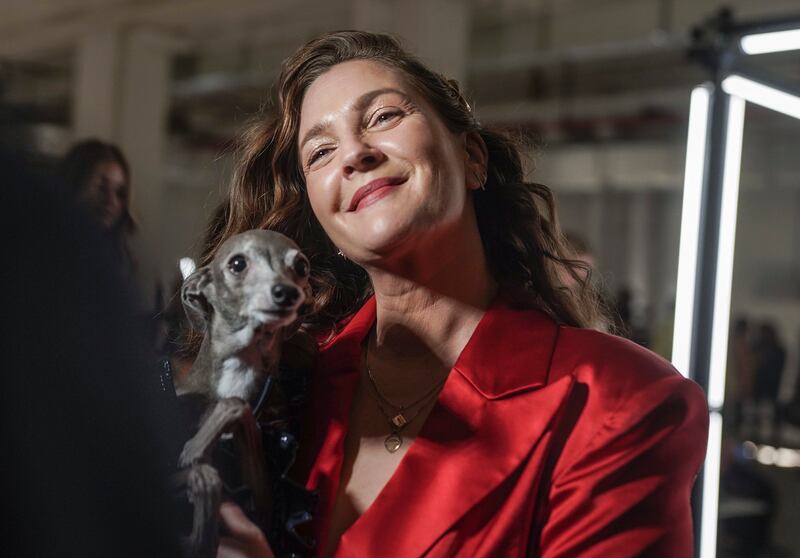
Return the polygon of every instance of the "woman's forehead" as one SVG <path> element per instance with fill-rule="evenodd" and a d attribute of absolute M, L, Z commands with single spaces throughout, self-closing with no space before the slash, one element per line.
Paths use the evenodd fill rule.
<path fill-rule="evenodd" d="M 95 165 L 94 174 L 105 178 L 121 182 L 126 181 L 127 177 L 124 168 L 117 162 L 113 160 L 101 160 Z"/>
<path fill-rule="evenodd" d="M 324 118 L 352 110 L 357 107 L 357 103 L 365 94 L 380 90 L 394 90 L 411 97 L 414 92 L 400 72 L 379 62 L 367 60 L 354 60 L 337 64 L 316 79 L 309 87 L 305 93 L 301 107 L 300 138 L 303 132 Z"/>

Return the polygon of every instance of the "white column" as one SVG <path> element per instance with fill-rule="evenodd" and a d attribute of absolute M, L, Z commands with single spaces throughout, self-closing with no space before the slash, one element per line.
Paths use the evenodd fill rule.
<path fill-rule="evenodd" d="M 132 171 L 132 210 L 139 223 L 139 229 L 133 240 L 133 250 L 137 265 L 137 272 L 144 301 L 148 307 L 152 304 L 157 283 L 161 280 L 160 273 L 162 253 L 160 248 L 162 236 L 166 231 L 165 223 L 169 216 L 162 214 L 164 183 L 163 158 L 166 147 L 166 128 L 169 103 L 170 71 L 170 61 L 174 46 L 173 41 L 166 36 L 143 30 L 130 32 L 126 39 L 123 57 L 120 99 L 118 143 L 128 158 Z"/>
<path fill-rule="evenodd" d="M 119 63 L 120 53 L 118 32 L 114 28 L 89 32 L 77 42 L 75 50 L 75 67 L 72 110 L 73 134 L 74 140 L 94 137 L 109 141 L 113 140 L 116 132 L 117 88 L 119 73 Z"/>
<path fill-rule="evenodd" d="M 468 0 L 355 0 L 355 24 L 358 29 L 389 33 L 401 39 L 405 47 L 418 56 L 433 69 L 459 81 L 463 85 L 466 78 L 470 27 L 470 4 Z"/>

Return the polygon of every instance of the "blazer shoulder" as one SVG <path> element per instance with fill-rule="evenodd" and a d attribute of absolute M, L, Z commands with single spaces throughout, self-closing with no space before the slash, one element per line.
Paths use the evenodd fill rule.
<path fill-rule="evenodd" d="M 557 476 L 573 471 L 579 476 L 579 463 L 590 464 L 596 459 L 608 461 L 609 452 L 617 451 L 634 455 L 646 449 L 653 440 L 661 440 L 671 448 L 675 444 L 691 451 L 692 464 L 701 462 L 707 436 L 709 416 L 706 396 L 698 384 L 684 377 L 666 360 L 629 340 L 595 331 L 561 326 L 548 380 L 552 382 L 564 376 L 573 376 L 573 389 L 566 404 L 562 420 L 566 438 L 556 469 Z"/>
<path fill-rule="evenodd" d="M 550 382 L 566 375 L 573 375 L 579 383 L 588 384 L 595 396 L 607 398 L 618 403 L 635 397 L 643 392 L 654 392 L 659 394 L 658 400 L 671 394 L 690 400 L 695 405 L 705 405 L 705 397 L 699 385 L 681 375 L 667 360 L 647 349 L 627 339 L 594 330 L 560 326 L 550 372 Z"/>

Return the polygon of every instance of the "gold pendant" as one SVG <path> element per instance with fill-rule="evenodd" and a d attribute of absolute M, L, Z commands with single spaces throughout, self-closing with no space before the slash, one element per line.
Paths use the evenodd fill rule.
<path fill-rule="evenodd" d="M 402 445 L 402 438 L 399 433 L 393 433 L 385 438 L 384 444 L 386 449 L 389 453 L 395 453 Z"/>

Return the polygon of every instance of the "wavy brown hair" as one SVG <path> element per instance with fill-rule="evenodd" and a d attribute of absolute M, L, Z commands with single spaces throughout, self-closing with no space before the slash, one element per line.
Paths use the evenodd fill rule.
<path fill-rule="evenodd" d="M 590 281 L 590 268 L 576 259 L 558 227 L 553 193 L 544 185 L 525 182 L 520 143 L 502 132 L 480 126 L 456 82 L 430 70 L 387 35 L 352 30 L 328 33 L 309 42 L 284 62 L 278 85 L 278 99 L 274 117 L 260 116 L 241 138 L 238 161 L 231 183 L 226 224 L 214 230 L 202 263 L 210 261 L 220 243 L 232 235 L 251 228 L 264 228 L 278 231 L 294 239 L 309 257 L 312 269 L 311 282 L 315 295 L 315 312 L 307 318 L 305 326 L 311 332 L 329 331 L 359 308 L 373 292 L 366 272 L 348 259 L 340 257 L 311 210 L 297 148 L 301 106 L 306 91 L 314 80 L 337 64 L 353 60 L 373 60 L 401 73 L 431 104 L 452 133 L 479 133 L 488 148 L 488 173 L 485 189 L 472 193 L 479 229 L 491 273 L 500 287 L 517 305 L 540 308 L 560 323 L 581 327 L 605 327 L 604 311 Z"/>

